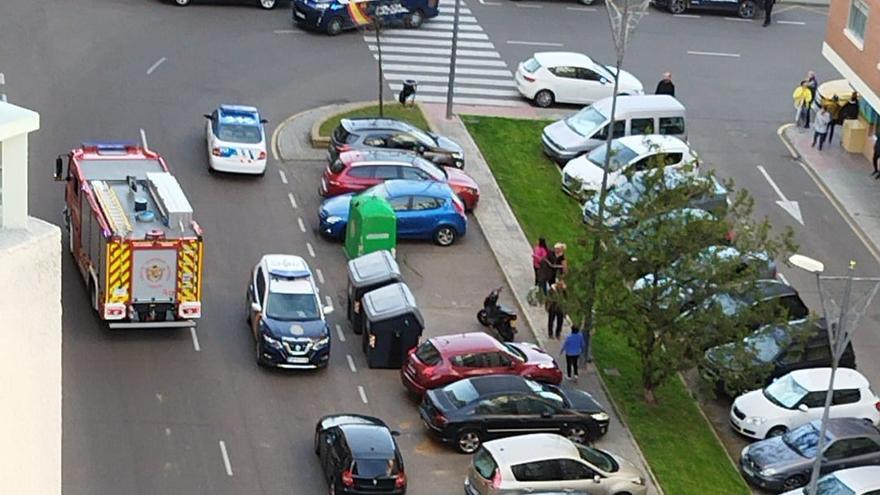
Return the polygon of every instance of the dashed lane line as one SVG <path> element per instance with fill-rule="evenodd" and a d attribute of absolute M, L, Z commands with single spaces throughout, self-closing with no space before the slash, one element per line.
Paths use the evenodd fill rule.
<path fill-rule="evenodd" d="M 778 24 L 791 25 L 798 25 L 802 26 L 806 24 L 805 22 L 801 21 L 790 21 L 780 20 L 775 22 Z"/>
<path fill-rule="evenodd" d="M 332 309 L 333 308 L 333 304 L 332 300 L 330 296 L 325 296 L 326 305 L 330 308 Z"/>
<path fill-rule="evenodd" d="M 515 3 L 516 7 L 523 8 L 534 8 L 539 9 L 544 7 L 541 5 L 533 4 L 529 4 Z"/>
<path fill-rule="evenodd" d="M 336 323 L 335 328 L 337 332 L 337 335 L 340 341 L 341 342 L 345 342 L 346 340 L 344 333 L 340 325 Z"/>
<path fill-rule="evenodd" d="M 279 173 L 282 183 L 286 185 L 287 183 L 288 185 L 288 180 L 286 175 L 284 171 L 280 169 L 279 168 Z"/>
<path fill-rule="evenodd" d="M 314 258 L 316 256 L 312 244 L 307 242 L 306 246 L 310 257 Z"/>
<path fill-rule="evenodd" d="M 700 15 L 688 14 L 676 14 L 671 16 L 674 18 L 679 18 L 698 19 L 702 17 Z"/>
<path fill-rule="evenodd" d="M 316 269 L 316 274 L 320 284 L 325 284 L 325 281 L 323 273 L 321 269 L 319 268 Z"/>
<path fill-rule="evenodd" d="M 142 145 L 145 150 L 149 150 L 149 148 L 145 130 L 142 128 L 140 128 L 139 131 L 141 138 L 141 143 Z"/>
<path fill-rule="evenodd" d="M 724 17 L 724 19 L 728 21 L 741 22 L 746 22 L 750 23 L 754 21 L 750 19 L 735 18 L 731 17 Z"/>
<path fill-rule="evenodd" d="M 565 46 L 561 43 L 549 42 L 529 41 L 513 40 L 509 40 L 505 43 L 512 45 L 522 45 L 535 46 L 556 47 L 560 47 Z"/>
<path fill-rule="evenodd" d="M 301 217 L 298 217 L 297 219 L 300 230 L 304 233 L 307 231 L 303 220 Z"/>
<path fill-rule="evenodd" d="M 596 12 L 598 9 L 594 7 L 566 7 L 567 10 L 576 11 L 592 12 Z"/>
<path fill-rule="evenodd" d="M 151 75 L 159 66 L 167 60 L 166 56 L 161 58 L 157 60 L 154 64 L 149 67 L 146 72 L 147 75 Z"/>
<path fill-rule="evenodd" d="M 294 196 L 292 192 L 288 192 L 288 195 L 289 201 L 293 209 L 297 209 L 298 207 L 297 203 Z"/>
<path fill-rule="evenodd" d="M 357 373 L 357 369 L 355 365 L 354 361 L 351 355 L 347 354 L 346 356 L 350 371 L 353 373 Z"/>
<path fill-rule="evenodd" d="M 727 58 L 740 58 L 740 54 L 734 53 L 714 52 L 692 51 L 687 51 L 687 54 L 691 55 L 704 56 L 729 57 Z"/>
<path fill-rule="evenodd" d="M 232 477 L 233 473 L 231 463 L 225 442 L 221 440 L 219 441 L 219 445 L 226 473 L 228 476 Z"/>
<path fill-rule="evenodd" d="M 358 391 L 361 399 L 364 404 L 368 404 L 368 401 L 364 387 L 360 385 L 358 385 Z"/>
<path fill-rule="evenodd" d="M 196 352 L 200 352 L 200 345 L 198 337 L 196 330 L 197 329 L 193 326 L 194 327 L 190 327 L 190 331 L 194 349 Z"/>

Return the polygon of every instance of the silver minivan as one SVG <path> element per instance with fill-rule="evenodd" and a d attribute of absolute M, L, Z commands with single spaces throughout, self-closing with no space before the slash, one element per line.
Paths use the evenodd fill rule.
<path fill-rule="evenodd" d="M 542 136 L 542 142 L 544 153 L 559 163 L 563 163 L 595 148 L 606 140 L 610 122 L 612 98 L 608 97 L 588 106 L 568 117 L 545 127 Z M 687 141 L 685 107 L 671 95 L 632 95 L 618 97 L 613 134 L 613 138 L 643 134 L 655 134 L 672 135 Z"/>

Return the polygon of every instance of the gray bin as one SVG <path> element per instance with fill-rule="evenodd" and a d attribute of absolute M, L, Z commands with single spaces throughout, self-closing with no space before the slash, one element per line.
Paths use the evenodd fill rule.
<path fill-rule="evenodd" d="M 394 283 L 401 282 L 402 278 L 399 266 L 390 251 L 380 250 L 353 259 L 348 262 L 347 317 L 355 334 L 361 334 L 363 329 L 363 312 L 361 308 L 361 300 L 364 294 L 378 288 Z"/>
<path fill-rule="evenodd" d="M 363 347 L 369 368 L 401 368 L 410 350 L 418 345 L 424 326 L 423 317 L 408 286 L 403 283 L 396 283 L 366 293 L 363 298 L 364 322 Z"/>

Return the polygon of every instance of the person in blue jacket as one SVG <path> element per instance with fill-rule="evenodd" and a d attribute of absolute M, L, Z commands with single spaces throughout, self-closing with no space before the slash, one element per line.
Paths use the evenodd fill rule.
<path fill-rule="evenodd" d="M 566 374 L 569 379 L 577 380 L 578 376 L 578 362 L 580 357 L 586 349 L 586 340 L 577 325 L 572 325 L 571 332 L 566 338 L 560 350 L 560 355 L 564 354 L 566 361 Z"/>

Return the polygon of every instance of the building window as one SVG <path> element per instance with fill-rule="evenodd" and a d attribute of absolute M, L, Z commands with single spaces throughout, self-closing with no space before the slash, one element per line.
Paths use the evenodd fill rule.
<path fill-rule="evenodd" d="M 869 11 L 869 5 L 863 0 L 851 0 L 851 4 L 847 26 L 847 31 L 860 42 L 864 42 L 866 28 Z"/>

